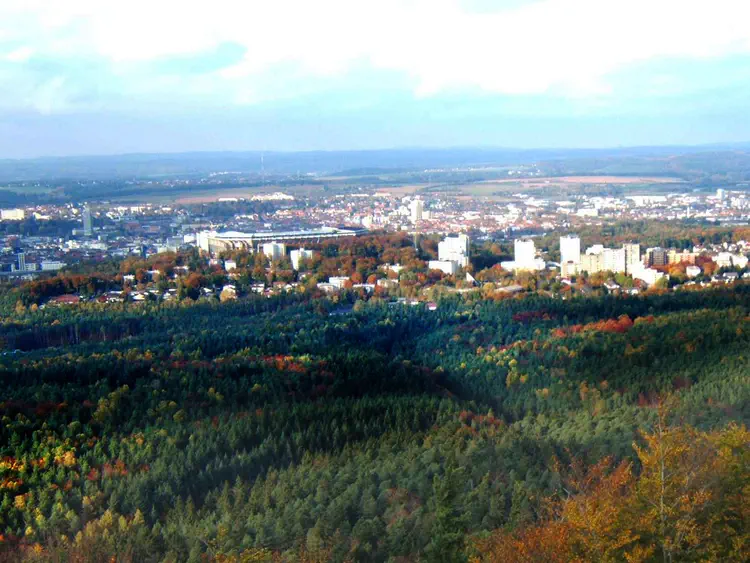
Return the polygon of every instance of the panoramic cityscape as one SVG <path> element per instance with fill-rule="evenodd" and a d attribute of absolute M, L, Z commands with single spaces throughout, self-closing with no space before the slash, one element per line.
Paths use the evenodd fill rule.
<path fill-rule="evenodd" d="M 570 179 L 529 177 L 535 189 L 530 193 L 507 193 L 500 197 L 470 197 L 427 190 L 379 187 L 370 189 L 361 187 L 333 196 L 290 195 L 273 186 L 231 191 L 236 194 L 194 203 L 157 204 L 146 201 L 128 204 L 103 202 L 9 208 L 0 210 L 4 233 L 0 275 L 9 280 L 29 281 L 64 268 L 131 257 L 146 259 L 159 254 L 198 250 L 209 268 L 218 269 L 234 279 L 240 278 L 235 252 L 266 257 L 263 274 L 236 289 L 241 293 L 295 291 L 310 272 L 301 271 L 294 251 L 301 252 L 311 262 L 328 240 L 377 234 L 402 235 L 410 240 L 420 261 L 406 269 L 405 273 L 440 271 L 423 289 L 435 284 L 446 290 L 464 290 L 465 273 L 474 277 L 482 271 L 470 262 L 471 248 L 496 243 L 503 249 L 495 265 L 507 274 L 501 283 L 486 282 L 497 290 L 513 285 L 515 275 L 535 272 L 573 288 L 591 290 L 588 277 L 603 273 L 607 290 L 622 290 L 623 274 L 631 294 L 658 284 L 665 289 L 725 283 L 746 277 L 750 240 L 707 240 L 697 245 L 679 241 L 679 246 L 652 246 L 636 237 L 613 248 L 604 248 L 601 238 L 583 241 L 575 233 L 577 229 L 603 226 L 616 222 L 680 221 L 705 226 L 750 226 L 750 192 L 744 185 L 699 191 L 677 183 L 657 183 L 646 189 L 638 183 L 633 195 L 580 195 L 543 198 L 537 190 L 569 184 Z M 605 186 L 617 185 L 617 178 L 574 178 L 575 182 L 607 193 Z M 134 272 L 124 277 L 119 289 L 132 299 L 143 299 L 144 293 L 131 284 Z M 274 274 L 291 268 L 294 274 L 274 284 Z M 476 189 L 504 185 L 504 180 L 475 183 Z M 330 291 L 332 281 L 317 276 L 313 282 Z M 459 250 L 447 247 L 454 235 L 462 238 Z M 351 268 L 331 276 L 351 281 Z M 186 277 L 190 270 L 171 272 L 173 278 Z M 371 292 L 375 285 L 359 283 L 355 285 Z M 170 299 L 169 292 L 157 296 L 152 290 L 145 294 Z M 385 270 L 376 273 L 376 278 L 386 280 Z M 561 233 L 556 245 L 552 234 Z M 661 190 L 665 184 L 676 191 Z M 316 247 L 305 252 L 305 244 Z"/>
<path fill-rule="evenodd" d="M 750 561 L 750 20 L 748 1 L 609 0 L 277 0 L 273 2 L 147 0 L 3 0 L 0 8 L 0 563 L 745 563 Z"/>

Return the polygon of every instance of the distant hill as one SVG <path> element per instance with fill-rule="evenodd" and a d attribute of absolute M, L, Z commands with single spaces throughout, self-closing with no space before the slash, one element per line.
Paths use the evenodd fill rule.
<path fill-rule="evenodd" d="M 724 163 L 750 169 L 749 145 L 709 145 L 692 147 L 636 147 L 601 149 L 541 149 L 483 148 L 414 148 L 354 151 L 266 152 L 205 152 L 162 154 L 138 154 L 44 158 L 21 160 L 0 160 L 0 182 L 64 179 L 129 179 L 180 176 L 188 177 L 223 172 L 250 174 L 310 174 L 338 174 L 354 171 L 374 173 L 398 170 L 402 171 L 471 166 L 504 166 L 571 161 L 571 165 L 560 165 L 561 171 L 618 173 L 618 163 L 636 162 L 636 166 L 626 166 L 622 173 L 661 173 L 675 173 L 672 167 L 664 164 L 669 157 L 687 157 L 691 164 L 687 169 L 720 169 Z"/>

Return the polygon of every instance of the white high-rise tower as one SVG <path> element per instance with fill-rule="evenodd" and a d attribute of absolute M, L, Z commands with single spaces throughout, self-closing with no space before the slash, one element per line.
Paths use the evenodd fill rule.
<path fill-rule="evenodd" d="M 581 255 L 581 245 L 580 238 L 576 235 L 570 234 L 572 235 L 567 235 L 560 238 L 560 246 L 561 264 L 572 262 L 573 263 L 580 263 Z"/>
<path fill-rule="evenodd" d="M 422 200 L 418 199 L 415 199 L 410 202 L 409 208 L 410 210 L 410 216 L 411 222 L 416 224 L 417 222 L 422 220 L 423 214 L 424 204 Z"/>
<path fill-rule="evenodd" d="M 535 257 L 536 253 L 534 240 L 529 239 L 516 239 L 514 243 L 514 259 L 517 269 L 535 269 Z"/>
<path fill-rule="evenodd" d="M 90 207 L 86 205 L 83 211 L 83 230 L 85 236 L 92 236 L 93 230 L 92 217 Z"/>

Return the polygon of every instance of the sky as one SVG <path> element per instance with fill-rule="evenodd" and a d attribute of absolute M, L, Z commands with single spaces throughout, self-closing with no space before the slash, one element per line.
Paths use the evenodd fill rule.
<path fill-rule="evenodd" d="M 591 147 L 750 141 L 750 3 L 746 0 L 211 0 L 0 0 L 0 158 L 208 150 L 335 150 L 416 146 Z"/>

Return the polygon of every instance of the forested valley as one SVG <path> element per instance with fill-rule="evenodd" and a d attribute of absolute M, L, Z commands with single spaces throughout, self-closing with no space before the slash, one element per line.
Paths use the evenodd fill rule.
<path fill-rule="evenodd" d="M 82 303 L 76 306 L 16 307 L 13 294 L 4 301 L 0 331 L 0 561 L 242 562 L 247 561 L 551 561 L 748 561 L 750 544 L 750 285 L 691 292 L 560 299 L 531 294 L 500 300 L 484 300 L 480 292 L 441 297 L 436 309 L 375 299 L 354 303 L 353 293 L 325 298 L 302 293 L 209 302 Z"/>

